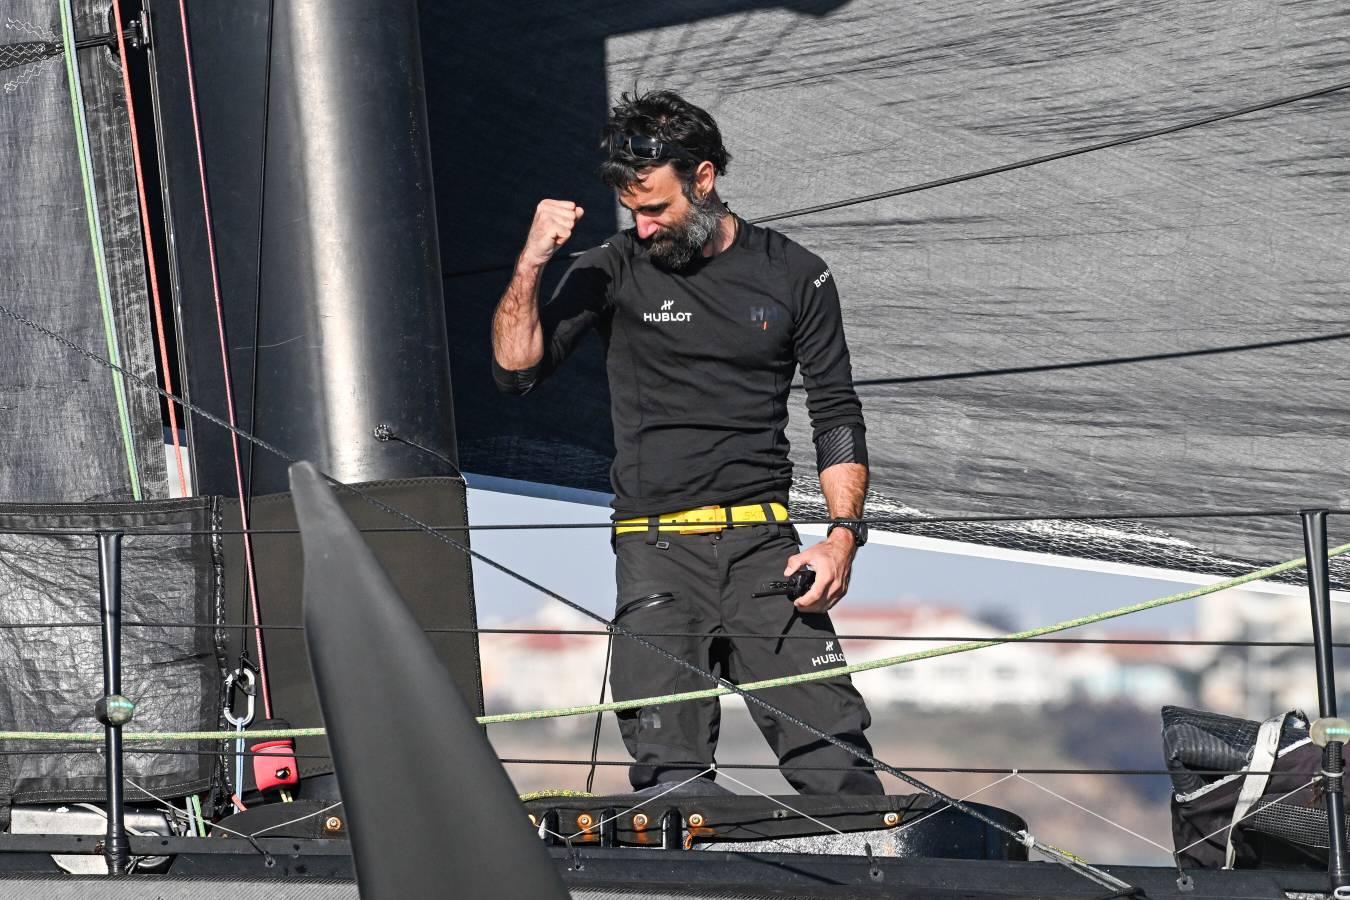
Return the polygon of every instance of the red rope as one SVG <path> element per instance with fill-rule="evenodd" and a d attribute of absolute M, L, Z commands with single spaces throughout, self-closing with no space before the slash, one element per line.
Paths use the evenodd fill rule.
<path fill-rule="evenodd" d="M 197 95 L 189 38 L 186 0 L 179 0 L 179 5 L 185 63 L 192 116 L 209 258 L 227 405 L 228 421 L 232 429 L 237 429 L 223 313 L 223 305 L 205 165 Z M 261 623 L 251 539 L 246 532 L 243 536 L 247 583 L 252 615 L 255 623 Z M 270 695 L 261 628 L 255 630 L 258 677 L 265 718 L 272 718 Z M 242 529 L 248 530 L 247 498 L 244 490 L 241 457 L 237 432 L 230 431 Z"/>
<path fill-rule="evenodd" d="M 122 63 L 122 75 L 131 139 L 131 144 L 151 293 L 163 382 L 167 393 L 173 395 L 174 391 L 166 340 L 156 260 L 153 247 L 147 198 L 136 123 L 123 26 L 119 0 L 112 0 L 119 52 Z M 176 406 L 173 401 L 167 401 L 171 435 L 180 486 L 179 496 L 189 496 L 183 453 L 179 438 Z"/>

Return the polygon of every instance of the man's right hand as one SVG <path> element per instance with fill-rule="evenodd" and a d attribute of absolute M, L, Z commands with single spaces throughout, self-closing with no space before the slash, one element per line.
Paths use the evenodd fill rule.
<path fill-rule="evenodd" d="M 522 255 L 522 263 L 541 267 L 547 263 L 559 248 L 570 239 L 573 229 L 584 213 L 581 207 L 570 201 L 545 199 L 538 204 Z"/>

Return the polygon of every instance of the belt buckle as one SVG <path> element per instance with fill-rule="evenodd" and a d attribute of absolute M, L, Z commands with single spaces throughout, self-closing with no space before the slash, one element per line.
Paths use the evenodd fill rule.
<path fill-rule="evenodd" d="M 701 534 L 719 532 L 727 526 L 724 521 L 710 521 L 706 524 L 677 526 L 676 530 L 678 534 Z M 720 514 L 724 517 L 725 513 L 722 507 L 713 505 L 685 511 L 677 515 L 676 521 L 686 521 L 701 518 L 700 513 L 707 516 L 711 520 L 714 514 Z"/>

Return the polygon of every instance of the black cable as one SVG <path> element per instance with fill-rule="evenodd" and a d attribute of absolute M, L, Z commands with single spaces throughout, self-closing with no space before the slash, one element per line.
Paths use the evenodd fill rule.
<path fill-rule="evenodd" d="M 1350 88 L 1350 81 L 1299 94 L 1281 97 L 1226 112 L 1088 145 L 1024 159 L 1001 165 L 884 191 L 772 214 L 749 220 L 755 225 L 822 212 L 941 187 L 999 174 L 1181 131 L 1329 94 Z M 509 270 L 515 266 L 513 262 L 443 273 L 445 279 Z M 582 255 L 584 250 L 553 259 L 574 259 Z"/>
<path fill-rule="evenodd" d="M 257 430 L 257 409 L 263 269 L 265 242 L 265 200 L 270 119 L 270 101 L 274 40 L 275 0 L 269 0 L 265 47 L 258 187 L 255 294 L 248 426 L 250 430 Z M 247 491 L 243 501 L 243 515 L 252 520 L 252 502 L 255 492 L 254 475 L 256 450 L 250 446 L 247 469 Z M 248 601 L 249 582 L 247 578 L 242 586 L 241 623 L 247 628 L 251 614 L 251 605 Z M 252 667 L 247 639 L 241 634 L 239 653 L 239 671 Z M 257 632 L 260 660 L 266 651 L 261 632 Z M 257 605 L 261 611 L 261 597 Z M 226 698 L 227 706 L 232 698 Z"/>
<path fill-rule="evenodd" d="M 383 442 L 393 441 L 410 447 L 441 462 L 448 467 L 455 476 L 462 476 L 458 464 L 447 455 L 433 448 L 398 433 L 389 424 L 380 424 L 374 427 L 373 435 L 378 441 Z"/>
<path fill-rule="evenodd" d="M 1193 647 L 1308 648 L 1314 645 L 1309 641 L 1271 641 L 1204 639 L 1071 637 L 1011 637 L 1003 635 L 960 636 L 942 635 L 837 634 L 832 638 L 842 641 L 907 642 L 945 642 L 956 643 L 995 641 L 1005 645 L 1042 643 L 1076 645 L 1172 646 Z M 576 629 L 461 627 L 421 627 L 424 634 L 531 635 L 612 637 L 611 631 L 595 629 Z M 306 626 L 298 624 L 232 625 L 227 623 L 135 621 L 129 620 L 122 623 L 124 627 L 171 628 L 225 630 L 253 629 L 303 631 Z M 0 622 L 0 629 L 100 628 L 99 622 Z M 821 640 L 819 635 L 787 635 L 746 632 L 717 632 L 718 637 L 734 639 L 787 640 Z M 633 635 L 646 638 L 680 638 L 709 636 L 699 632 L 658 632 L 632 631 Z M 1350 649 L 1350 642 L 1332 642 L 1332 648 Z"/>
<path fill-rule="evenodd" d="M 1013 524 L 1029 522 L 1096 522 L 1166 520 L 1293 517 L 1299 515 L 1300 509 L 1274 509 L 1107 513 L 1055 513 L 967 516 L 866 516 L 848 519 L 876 527 L 973 524 Z M 356 527 L 359 533 L 421 533 L 429 530 L 440 532 L 568 530 L 614 529 L 615 521 L 585 523 L 571 522 L 486 524 L 474 525 L 380 526 Z M 298 528 L 201 529 L 148 526 L 138 528 L 133 526 L 121 530 L 128 537 L 145 536 L 298 535 Z M 78 536 L 97 536 L 99 529 L 48 528 L 44 529 L 0 526 L 0 534 Z M 779 525 L 806 526 L 831 524 L 837 519 L 830 517 L 798 517 L 778 521 Z M 726 528 L 756 527 L 765 522 L 730 522 Z M 1331 516 L 1350 513 L 1348 509 L 1332 508 L 1326 510 Z"/>
<path fill-rule="evenodd" d="M 91 749 L 91 744 L 82 744 L 68 747 L 37 746 L 30 749 L 0 749 L 0 756 L 48 755 L 90 754 L 101 755 L 103 751 L 100 745 L 98 749 Z M 140 747 L 133 743 L 128 743 L 124 750 L 126 754 L 191 756 L 236 756 L 234 749 L 222 750 L 196 750 L 177 748 Z M 298 759 L 331 759 L 331 754 L 303 753 L 287 754 Z M 265 751 L 244 750 L 236 755 L 245 756 L 275 756 Z M 213 743 L 228 742 L 233 744 L 233 738 L 223 739 L 209 742 Z"/>
<path fill-rule="evenodd" d="M 1008 826 L 961 801 L 881 761 L 875 757 L 779 708 L 753 693 L 711 673 L 657 645 L 633 634 L 615 623 L 501 563 L 439 532 L 412 516 L 350 485 L 346 485 L 326 473 L 318 473 L 335 488 L 351 493 L 368 503 L 417 527 L 435 539 L 493 568 L 550 598 L 604 625 L 616 634 L 627 638 L 703 678 L 711 679 L 721 688 L 737 695 L 871 766 L 884 771 L 994 829 L 1018 840 L 1023 837 Z M 233 425 L 195 404 L 180 397 L 174 397 L 158 386 L 12 310 L 0 303 L 1 313 L 99 365 L 122 374 L 129 381 L 166 399 L 175 400 L 191 411 L 291 463 L 297 463 L 297 459 L 269 442 Z M 1067 865 L 1059 856 L 1051 856 L 1057 861 Z M 1092 880 L 1096 878 L 1079 872 Z"/>
<path fill-rule="evenodd" d="M 1101 776 L 1160 777 L 1181 774 L 1215 778 L 1251 774 L 1270 774 L 1266 771 L 1248 770 L 1180 770 L 1175 773 L 1167 769 L 1051 768 L 1018 767 L 1014 768 L 943 766 L 930 767 L 916 766 L 904 766 L 904 771 L 928 773 L 1009 775 L 1014 774 L 1057 776 Z M 585 759 L 498 758 L 502 764 L 575 766 L 590 765 L 592 761 Z M 781 763 L 729 763 L 717 762 L 717 769 L 782 771 Z M 809 766 L 793 766 L 794 770 L 807 771 L 853 771 L 853 767 L 837 766 Z M 597 760 L 594 765 L 612 767 L 633 766 L 633 760 Z M 669 764 L 669 768 L 697 771 L 707 769 L 707 764 L 691 763 L 684 764 Z M 1314 776 L 1318 771 L 1302 772 L 1281 770 L 1279 774 Z"/>
<path fill-rule="evenodd" d="M 1103 367 L 1235 353 L 1343 340 L 1350 339 L 1350 331 L 1305 337 L 1183 351 L 1176 351 L 1092 360 L 975 370 L 926 375 L 858 379 L 853 382 L 854 387 L 865 387 L 914 384 L 979 378 Z M 804 384 L 794 383 L 791 388 L 799 391 L 804 389 Z"/>
<path fill-rule="evenodd" d="M 937 766 L 904 766 L 904 771 L 934 774 L 983 774 L 996 775 L 1017 774 L 1054 776 L 1133 777 L 1160 777 L 1178 774 L 1167 769 L 1113 768 L 1068 768 Z M 499 757 L 499 762 L 507 765 L 632 767 L 633 760 L 565 759 Z M 103 748 L 83 744 L 71 747 L 39 746 L 28 749 L 0 749 L 0 756 L 87 754 L 102 755 Z M 197 756 L 234 756 L 234 749 L 200 749 L 145 747 L 129 744 L 124 752 L 131 754 Z M 1265 771 L 1247 770 L 1197 770 L 1185 769 L 1183 774 L 1214 778 L 1252 774 L 1269 774 Z M 718 769 L 781 771 L 782 767 L 779 763 L 729 763 L 717 762 Z M 812 765 L 793 767 L 802 771 L 854 771 L 857 767 Z M 332 759 L 331 754 L 313 753 L 294 753 L 296 759 Z M 671 768 L 687 768 L 692 771 L 707 769 L 707 765 L 691 763 L 684 766 L 676 763 Z M 1281 774 L 1313 777 L 1318 771 L 1299 772 L 1282 770 Z M 237 755 L 248 756 L 265 756 L 266 752 L 246 750 Z M 211 744 L 233 740 L 222 739 Z"/>
<path fill-rule="evenodd" d="M 608 638 L 606 648 L 606 653 L 601 682 L 601 689 L 598 703 L 604 705 L 612 655 L 613 636 L 607 632 Z M 597 760 L 603 720 L 603 712 L 596 712 L 590 758 L 593 764 Z M 585 788 L 586 792 L 591 792 L 596 772 L 596 766 L 592 765 L 587 775 Z"/>

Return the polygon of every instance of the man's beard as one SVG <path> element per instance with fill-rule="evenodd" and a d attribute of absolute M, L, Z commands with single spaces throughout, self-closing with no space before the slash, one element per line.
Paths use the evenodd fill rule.
<path fill-rule="evenodd" d="M 675 270 L 683 269 L 701 253 L 702 249 L 715 233 L 725 212 L 724 207 L 710 194 L 701 199 L 694 197 L 689 187 L 685 186 L 684 193 L 690 204 L 690 208 L 681 222 L 669 229 L 662 229 L 646 241 L 649 256 L 655 264 L 663 268 Z"/>

